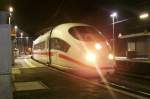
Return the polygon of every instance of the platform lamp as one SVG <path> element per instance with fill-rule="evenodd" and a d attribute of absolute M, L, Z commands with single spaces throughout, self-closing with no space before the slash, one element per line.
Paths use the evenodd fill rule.
<path fill-rule="evenodd" d="M 142 19 L 146 19 L 150 16 L 149 15 L 148 13 L 143 13 L 139 15 L 139 18 Z"/>
<path fill-rule="evenodd" d="M 115 58 L 115 18 L 117 18 L 118 14 L 117 16 L 117 12 L 113 12 L 110 16 L 112 19 L 113 24 L 112 22 L 113 28 L 113 54 Z"/>
<path fill-rule="evenodd" d="M 14 10 L 12 6 L 10 6 L 9 9 L 9 24 L 11 24 L 11 21 L 12 13 Z"/>

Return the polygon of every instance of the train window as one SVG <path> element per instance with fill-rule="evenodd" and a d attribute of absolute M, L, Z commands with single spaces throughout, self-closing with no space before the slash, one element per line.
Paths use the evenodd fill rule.
<path fill-rule="evenodd" d="M 69 50 L 70 46 L 68 43 L 61 39 L 57 38 L 51 38 L 51 48 L 54 49 L 60 50 L 66 52 Z"/>
<path fill-rule="evenodd" d="M 35 45 L 34 48 L 34 49 L 38 50 L 36 49 L 41 49 L 41 50 L 45 48 L 45 42 L 43 42 L 45 41 L 41 42 Z"/>
<path fill-rule="evenodd" d="M 100 34 L 99 31 L 98 32 L 95 28 L 88 26 L 75 26 L 77 27 L 73 27 L 69 29 L 69 33 L 75 38 L 79 40 L 86 41 L 105 41 L 104 37 L 102 37 L 104 36 Z"/>
<path fill-rule="evenodd" d="M 40 49 L 44 49 L 45 47 L 45 42 L 44 41 L 40 43 Z"/>

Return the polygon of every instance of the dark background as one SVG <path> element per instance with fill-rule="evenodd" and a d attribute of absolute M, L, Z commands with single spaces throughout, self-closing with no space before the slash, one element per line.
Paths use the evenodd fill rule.
<path fill-rule="evenodd" d="M 149 12 L 150 8 L 150 1 L 148 0 L 0 0 L 0 6 L 1 10 L 7 10 L 10 4 L 11 5 L 15 8 L 14 9 L 13 16 L 14 24 L 17 24 L 19 28 L 20 28 L 26 32 L 31 36 L 37 36 L 39 35 L 39 31 L 45 28 L 66 22 L 81 22 L 90 24 L 95 26 L 102 31 L 105 36 L 109 38 L 110 37 L 112 37 L 112 19 L 110 18 L 110 14 L 114 11 L 118 11 L 118 16 L 117 20 L 121 20 L 128 19 L 127 21 L 116 24 L 115 27 L 116 37 L 119 33 L 126 34 L 142 32 L 146 29 L 149 30 L 149 19 L 145 20 L 141 20 L 137 17 L 143 12 Z"/>

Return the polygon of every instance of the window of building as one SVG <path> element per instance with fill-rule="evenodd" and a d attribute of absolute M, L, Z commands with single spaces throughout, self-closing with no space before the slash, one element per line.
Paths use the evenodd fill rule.
<path fill-rule="evenodd" d="M 128 51 L 135 51 L 135 42 L 128 42 Z"/>

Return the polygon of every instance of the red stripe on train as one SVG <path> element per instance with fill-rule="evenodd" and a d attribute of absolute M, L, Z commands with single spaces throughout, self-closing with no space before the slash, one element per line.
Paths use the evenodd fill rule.
<path fill-rule="evenodd" d="M 59 57 L 69 61 L 75 63 L 79 65 L 85 66 L 89 66 L 76 60 L 65 55 L 61 54 L 59 54 Z"/>
<path fill-rule="evenodd" d="M 82 66 L 86 66 L 91 67 L 91 66 L 85 64 L 74 59 L 63 54 L 59 54 L 59 57 L 66 60 L 71 62 Z M 48 55 L 52 56 L 56 53 L 54 52 L 34 52 L 33 54 L 45 55 L 50 56 Z M 103 69 L 113 69 L 113 67 L 111 66 L 107 67 L 109 66 L 103 66 L 98 68 Z"/>
<path fill-rule="evenodd" d="M 61 54 L 59 54 L 59 57 L 69 61 L 77 64 L 81 66 L 92 67 L 92 66 L 87 65 L 76 60 L 65 55 Z M 113 69 L 113 67 L 111 66 L 107 66 L 103 65 L 102 67 L 99 66 L 100 69 Z"/>
<path fill-rule="evenodd" d="M 53 56 L 54 54 L 54 52 L 33 52 L 33 54 L 43 55 L 47 55 L 50 56 L 48 55 Z"/>

